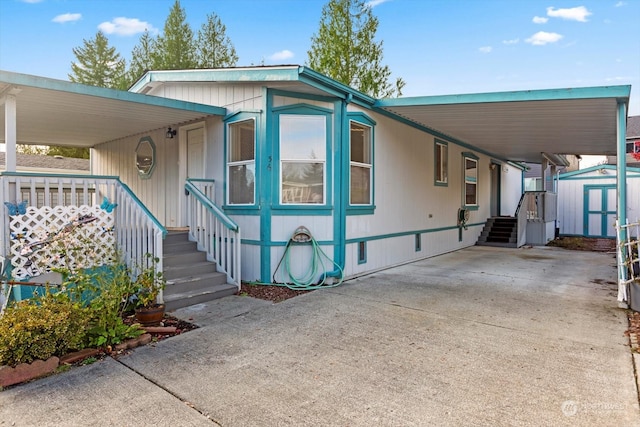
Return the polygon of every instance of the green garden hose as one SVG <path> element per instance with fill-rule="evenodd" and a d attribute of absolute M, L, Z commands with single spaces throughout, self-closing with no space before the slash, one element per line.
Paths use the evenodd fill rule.
<path fill-rule="evenodd" d="M 343 281 L 343 270 L 337 263 L 328 257 L 306 227 L 298 227 L 286 245 L 284 253 L 280 260 L 272 277 L 274 283 L 269 283 L 251 282 L 251 284 L 274 285 L 279 285 L 287 287 L 294 290 L 314 290 L 339 286 Z M 300 277 L 295 277 L 292 273 L 290 267 L 290 251 L 291 247 L 303 244 L 310 244 L 312 248 L 312 259 L 308 270 Z M 336 282 L 328 283 L 327 280 L 329 277 L 327 266 L 335 266 L 339 274 Z M 284 273 L 289 280 L 285 283 L 276 283 L 275 277 L 284 261 Z"/>

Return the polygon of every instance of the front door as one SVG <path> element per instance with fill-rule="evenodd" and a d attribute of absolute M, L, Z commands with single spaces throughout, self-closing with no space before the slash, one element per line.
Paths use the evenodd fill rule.
<path fill-rule="evenodd" d="M 615 237 L 615 228 L 614 226 L 617 214 L 616 209 L 616 186 L 612 184 L 608 185 L 584 185 L 584 235 L 588 237 L 604 237 L 611 238 Z"/>
<path fill-rule="evenodd" d="M 180 226 L 186 226 L 188 222 L 187 219 L 187 200 L 184 187 L 187 179 L 201 179 L 205 177 L 205 127 L 204 123 L 198 123 L 181 127 L 179 131 L 180 139 L 180 152 L 179 156 L 180 160 L 178 183 L 178 192 L 181 202 L 179 205 L 180 209 Z"/>
<path fill-rule="evenodd" d="M 187 139 L 187 178 L 193 178 L 197 179 L 204 178 L 204 130 L 203 126 L 198 128 L 192 129 L 186 131 Z"/>

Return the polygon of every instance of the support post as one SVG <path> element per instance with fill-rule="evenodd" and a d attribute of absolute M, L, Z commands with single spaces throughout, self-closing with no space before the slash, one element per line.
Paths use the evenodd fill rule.
<path fill-rule="evenodd" d="M 16 97 L 12 94 L 8 94 L 4 96 L 5 116 L 5 145 L 6 155 L 5 159 L 7 172 L 16 172 L 16 155 L 17 133 L 16 129 L 17 125 L 16 102 Z"/>
<path fill-rule="evenodd" d="M 617 115 L 616 119 L 617 127 L 617 153 L 616 170 L 617 212 L 618 224 L 622 226 L 627 224 L 627 198 L 626 175 L 626 103 L 619 101 L 617 105 Z M 627 271 L 623 268 L 618 268 L 618 276 L 619 281 L 618 286 L 618 301 L 622 304 L 621 298 L 629 295 L 626 289 Z M 619 266 L 627 257 L 626 250 L 626 246 L 622 245 L 617 252 L 617 260 Z M 627 237 L 627 232 L 626 228 L 621 228 L 619 232 L 619 245 L 626 241 Z"/>

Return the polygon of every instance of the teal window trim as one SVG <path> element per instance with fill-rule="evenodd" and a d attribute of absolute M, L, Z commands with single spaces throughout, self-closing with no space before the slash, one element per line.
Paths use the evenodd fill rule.
<path fill-rule="evenodd" d="M 364 205 L 360 206 L 349 206 L 346 212 L 347 215 L 370 215 L 374 214 L 376 207 L 375 205 Z"/>
<path fill-rule="evenodd" d="M 358 253 L 357 254 L 358 264 L 365 264 L 367 261 L 367 242 L 363 240 L 361 240 L 357 242 Z"/>
<path fill-rule="evenodd" d="M 434 139 L 434 186 L 448 187 L 448 163 L 449 165 L 448 156 L 449 158 L 448 149 L 448 142 L 438 139 Z M 438 174 L 439 169 L 443 173 Z M 444 156 L 440 155 L 444 152 Z M 442 149 L 438 150 L 439 146 Z"/>
<path fill-rule="evenodd" d="M 473 153 L 469 152 L 462 152 L 462 171 L 463 175 L 462 180 L 463 184 L 462 191 L 462 204 L 465 209 L 472 210 L 479 210 L 478 199 L 479 190 L 478 192 L 479 182 L 478 178 L 479 174 L 479 157 Z M 475 203 L 467 203 L 467 185 L 475 185 Z M 475 177 L 467 177 L 467 161 L 471 161 L 475 163 Z"/>
<path fill-rule="evenodd" d="M 349 135 L 351 135 L 351 124 L 355 123 L 361 126 L 370 128 L 369 136 L 370 138 L 370 162 L 368 166 L 370 173 L 370 203 L 364 204 L 351 204 L 351 183 L 352 177 L 351 170 L 352 166 L 367 167 L 367 164 L 353 162 L 351 158 L 351 137 L 349 137 L 348 156 L 349 162 L 347 166 L 349 180 L 345 184 L 345 190 L 349 196 L 348 199 L 349 203 L 346 212 L 347 215 L 360 215 L 373 214 L 375 210 L 375 127 L 377 123 L 369 116 L 361 112 L 346 113 L 348 126 Z"/>
<path fill-rule="evenodd" d="M 334 112 L 330 109 L 304 103 L 273 108 L 271 117 L 273 121 L 273 158 L 271 164 L 274 170 L 272 188 L 273 200 L 272 209 L 283 213 L 291 211 L 291 215 L 299 214 L 304 215 L 310 215 L 317 214 L 322 215 L 332 211 L 333 198 L 332 193 L 333 184 L 332 179 L 333 160 L 332 133 Z M 280 115 L 302 115 L 325 116 L 325 130 L 326 146 L 324 164 L 324 203 L 282 203 L 282 160 L 280 152 Z"/>
<path fill-rule="evenodd" d="M 257 168 L 258 146 L 259 112 L 251 111 L 252 112 L 242 111 L 228 115 L 223 122 L 224 124 L 224 176 L 225 176 L 223 190 L 224 209 L 232 210 L 237 209 L 259 209 L 257 204 L 259 187 L 259 172 Z M 253 120 L 254 124 L 254 157 L 252 162 L 248 161 L 244 162 L 229 162 L 229 127 L 234 124 L 240 123 L 248 120 Z M 253 203 L 230 203 L 229 196 L 229 186 L 230 182 L 229 177 L 230 166 L 234 164 L 253 164 L 254 174 L 254 180 Z"/>
<path fill-rule="evenodd" d="M 135 155 L 136 167 L 138 174 L 141 179 L 149 179 L 152 174 L 157 162 L 156 157 L 156 147 L 154 142 L 152 138 L 148 136 L 140 138 L 135 150 Z M 143 146 L 148 144 L 151 149 L 151 163 L 147 169 L 142 169 L 140 164 L 140 160 L 138 156 L 138 152 Z"/>

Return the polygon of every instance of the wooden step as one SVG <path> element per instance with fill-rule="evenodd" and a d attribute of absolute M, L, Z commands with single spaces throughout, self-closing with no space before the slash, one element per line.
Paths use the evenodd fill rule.
<path fill-rule="evenodd" d="M 167 283 L 163 295 L 164 302 L 168 311 L 217 299 L 237 293 L 238 289 L 236 285 L 227 283 L 227 275 L 217 271 L 216 264 L 207 260 L 204 252 L 198 251 L 196 242 L 189 241 L 188 231 L 181 230 L 179 231 L 170 231 L 163 241 L 163 273 Z"/>

